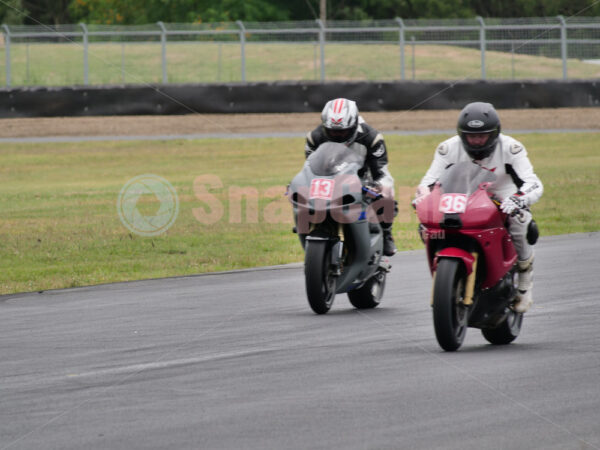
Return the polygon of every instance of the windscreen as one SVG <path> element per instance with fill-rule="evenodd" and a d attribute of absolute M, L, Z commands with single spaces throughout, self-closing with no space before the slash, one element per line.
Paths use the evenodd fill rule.
<path fill-rule="evenodd" d="M 442 174 L 439 180 L 442 192 L 447 193 L 460 193 L 469 195 L 476 191 L 481 183 L 490 182 L 494 182 L 496 178 L 495 174 L 489 170 L 482 167 L 470 161 L 466 161 L 450 165 Z"/>
<path fill-rule="evenodd" d="M 350 173 L 358 171 L 363 166 L 363 158 L 344 144 L 330 142 L 326 142 L 318 147 L 308 158 L 308 163 L 312 172 L 316 175 L 321 176 L 331 176 L 343 173 Z"/>

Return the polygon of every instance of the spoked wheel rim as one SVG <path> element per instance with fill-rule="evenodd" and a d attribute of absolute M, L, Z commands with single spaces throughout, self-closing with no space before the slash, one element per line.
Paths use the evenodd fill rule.
<path fill-rule="evenodd" d="M 506 321 L 507 326 L 512 334 L 516 336 L 520 333 L 521 328 L 523 319 L 523 313 L 520 313 L 510 310 L 508 315 Z"/>
<path fill-rule="evenodd" d="M 460 278 L 456 284 L 456 288 L 454 292 L 454 298 L 453 319 L 452 317 L 456 339 L 462 342 L 468 326 L 468 308 L 464 304 L 464 279 Z"/>
<path fill-rule="evenodd" d="M 372 284 L 371 289 L 371 294 L 373 298 L 373 299 L 378 300 L 379 298 L 380 287 L 380 283 L 377 281 L 376 281 Z"/>
<path fill-rule="evenodd" d="M 381 299 L 385 285 L 386 278 L 384 274 L 380 273 L 374 276 L 374 281 L 371 287 L 371 295 L 375 302 L 379 303 Z"/>
<path fill-rule="evenodd" d="M 508 315 L 506 319 L 506 323 L 507 327 L 514 336 L 518 336 L 519 335 L 523 320 L 523 313 L 519 313 L 511 309 L 510 308 Z M 512 280 L 513 286 L 516 292 L 518 288 L 518 274 L 517 270 L 513 269 Z"/>
<path fill-rule="evenodd" d="M 323 296 L 325 300 L 324 301 L 327 307 L 331 307 L 335 296 L 335 290 L 336 280 L 331 270 L 328 269 L 325 274 L 322 287 L 323 291 Z"/>

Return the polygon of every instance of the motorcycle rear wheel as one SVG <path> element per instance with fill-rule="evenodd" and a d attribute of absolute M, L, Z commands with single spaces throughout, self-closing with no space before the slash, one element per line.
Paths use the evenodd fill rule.
<path fill-rule="evenodd" d="M 523 313 L 518 313 L 511 310 L 504 321 L 496 328 L 484 329 L 481 330 L 484 337 L 487 341 L 494 345 L 507 345 L 514 341 L 518 336 L 521 329 L 523 318 Z"/>
<path fill-rule="evenodd" d="M 386 272 L 378 272 L 372 276 L 361 288 L 350 291 L 347 294 L 350 302 L 356 309 L 368 309 L 377 307 L 380 303 L 384 292 L 386 281 Z"/>
<path fill-rule="evenodd" d="M 465 292 L 466 273 L 462 262 L 456 259 L 444 258 L 438 262 L 435 278 L 433 297 L 433 319 L 436 338 L 440 346 L 446 351 L 455 351 L 463 344 L 468 325 L 468 308 L 462 302 Z"/>
<path fill-rule="evenodd" d="M 308 301 L 311 308 L 316 314 L 325 314 L 330 310 L 336 293 L 336 278 L 333 274 L 329 264 L 331 257 L 331 250 L 328 245 L 328 241 L 307 241 L 306 245 L 305 262 L 305 282 Z"/>

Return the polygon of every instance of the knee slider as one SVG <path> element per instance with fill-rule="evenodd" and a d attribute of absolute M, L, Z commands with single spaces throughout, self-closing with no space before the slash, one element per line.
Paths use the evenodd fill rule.
<path fill-rule="evenodd" d="M 526 234 L 527 241 L 530 245 L 534 245 L 537 241 L 539 237 L 539 230 L 535 220 L 532 219 L 528 226 L 527 231 L 527 236 Z"/>

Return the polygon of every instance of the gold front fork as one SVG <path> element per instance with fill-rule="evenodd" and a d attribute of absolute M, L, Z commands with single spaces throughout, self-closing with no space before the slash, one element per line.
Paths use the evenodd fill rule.
<path fill-rule="evenodd" d="M 472 272 L 467 276 L 465 292 L 465 296 L 462 303 L 466 306 L 472 305 L 473 301 L 474 288 L 476 279 L 477 266 L 478 258 L 478 253 L 471 253 L 474 258 L 474 261 L 472 267 Z"/>
<path fill-rule="evenodd" d="M 472 271 L 467 277 L 465 291 L 465 295 L 462 303 L 466 306 L 472 305 L 473 301 L 474 288 L 476 279 L 477 264 L 478 258 L 478 253 L 471 253 L 474 258 L 474 261 L 472 267 Z M 435 279 L 436 279 L 437 270 L 433 273 L 432 284 L 432 291 L 430 305 L 433 306 L 434 300 Z"/>

